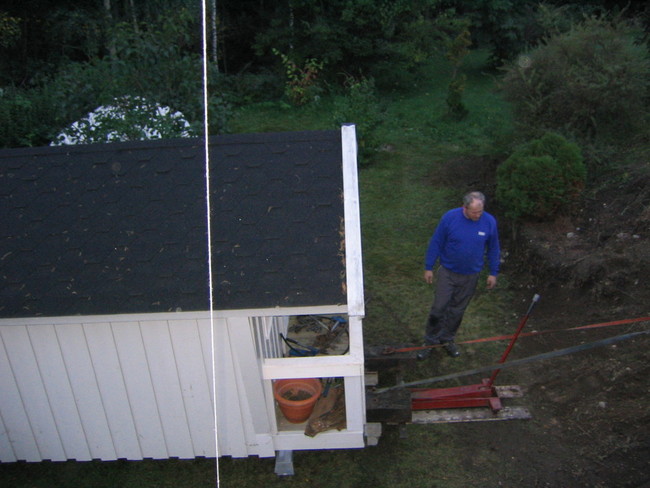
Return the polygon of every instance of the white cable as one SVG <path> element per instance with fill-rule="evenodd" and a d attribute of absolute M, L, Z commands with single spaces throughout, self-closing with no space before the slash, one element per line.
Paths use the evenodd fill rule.
<path fill-rule="evenodd" d="M 215 342 L 213 293 L 212 258 L 211 229 L 210 172 L 209 130 L 208 121 L 208 62 L 207 39 L 207 9 L 206 0 L 202 0 L 202 17 L 203 83 L 203 100 L 204 116 L 203 120 L 204 132 L 205 170 L 206 192 L 207 236 L 208 258 L 208 269 L 210 318 L 211 338 L 212 381 L 213 395 L 213 420 L 216 460 L 216 487 L 218 488 L 220 483 L 219 460 L 218 425 L 217 404 L 217 392 L 215 350 L 214 346 Z"/>

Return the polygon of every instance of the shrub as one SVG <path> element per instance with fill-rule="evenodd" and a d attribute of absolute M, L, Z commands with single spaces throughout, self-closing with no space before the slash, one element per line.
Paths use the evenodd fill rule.
<path fill-rule="evenodd" d="M 300 106 L 310 102 L 316 100 L 321 90 L 318 81 L 318 77 L 323 68 L 324 63 L 314 58 L 309 58 L 305 60 L 302 68 L 288 56 L 280 52 L 276 48 L 271 51 L 281 58 L 282 64 L 286 74 L 285 93 L 288 99 L 293 105 Z"/>
<path fill-rule="evenodd" d="M 548 133 L 539 139 L 535 139 L 520 147 L 504 162 L 497 168 L 497 180 L 496 197 L 505 209 L 505 215 L 515 220 L 530 218 L 541 220 L 547 220 L 552 218 L 577 198 L 584 186 L 586 177 L 586 169 L 579 147 L 557 134 Z"/>
<path fill-rule="evenodd" d="M 625 136 L 633 136 L 647 124 L 648 97 L 650 85 L 650 62 L 645 45 L 635 42 L 633 27 L 619 19 L 610 20 L 592 17 L 565 33 L 550 37 L 541 46 L 522 56 L 506 70 L 501 84 L 506 98 L 513 103 L 515 116 L 520 127 L 528 136 L 538 136 L 546 130 L 568 132 L 584 140 L 615 140 Z"/>
<path fill-rule="evenodd" d="M 378 98 L 376 94 L 374 80 L 365 78 L 357 79 L 349 75 L 345 81 L 346 93 L 335 102 L 334 115 L 334 123 L 338 125 L 346 123 L 355 123 L 357 130 L 359 154 L 362 165 L 368 163 L 372 153 L 377 149 L 379 142 L 376 131 L 381 121 L 381 110 Z"/>
<path fill-rule="evenodd" d="M 131 97 L 127 96 L 115 100 L 113 105 L 99 107 L 82 119 L 74 123 L 58 135 L 52 145 L 60 145 L 102 143 L 121 141 L 155 139 L 179 137 L 188 137 L 192 135 L 190 125 L 180 112 L 172 112 L 170 108 L 151 103 L 139 97 Z"/>
<path fill-rule="evenodd" d="M 30 90 L 8 88 L 0 90 L 0 148 L 13 147 L 36 146 L 47 144 L 51 138 L 57 124 L 58 114 L 52 103 L 52 93 L 45 89 L 35 88 Z"/>

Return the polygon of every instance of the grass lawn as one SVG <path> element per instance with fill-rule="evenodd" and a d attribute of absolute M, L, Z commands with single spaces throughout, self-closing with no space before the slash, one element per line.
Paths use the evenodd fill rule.
<path fill-rule="evenodd" d="M 511 131 L 511 120 L 508 108 L 495 91 L 493 76 L 482 72 L 486 57 L 479 51 L 469 56 L 466 66 L 468 77 L 465 99 L 470 115 L 461 122 L 447 121 L 444 116 L 448 68 L 444 62 L 433 63 L 417 85 L 407 94 L 390 94 L 382 97 L 384 116 L 379 132 L 383 147 L 360 172 L 365 291 L 367 302 L 364 330 L 365 342 L 370 345 L 420 342 L 424 323 L 432 297 L 432 287 L 422 281 L 423 257 L 429 239 L 441 214 L 449 208 L 459 205 L 462 196 L 457 189 L 436 182 L 436 173 L 449 159 L 492 153 L 499 141 L 507 140 Z M 294 452 L 295 476 L 288 479 L 274 476 L 274 459 L 220 459 L 220 486 L 228 488 L 290 486 L 295 487 L 467 487 L 453 452 L 462 448 L 445 436 L 447 426 L 409 426 L 407 438 L 402 438 L 396 428 L 386 428 L 378 446 L 357 450 Z M 170 461 L 13 464 L 0 466 L 0 486 L 13 487 L 202 487 L 214 486 L 216 478 L 215 460 Z M 332 129 L 331 102 L 324 99 L 319 105 L 287 110 L 278 104 L 257 105 L 238 111 L 231 129 L 239 132 Z M 480 290 L 468 309 L 458 340 L 512 332 L 517 322 L 517 314 L 526 310 L 512 310 L 507 288 L 507 276 L 502 276 L 499 287 L 493 291 Z M 504 346 L 501 342 L 463 347 L 463 356 L 454 362 L 448 358 L 424 362 L 406 380 L 420 379 L 485 365 L 497 361 Z"/>

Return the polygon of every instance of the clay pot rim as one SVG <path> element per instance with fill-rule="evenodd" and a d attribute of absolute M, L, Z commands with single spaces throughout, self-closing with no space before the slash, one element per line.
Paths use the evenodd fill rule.
<path fill-rule="evenodd" d="M 316 378 L 288 378 L 284 379 L 274 380 L 273 391 L 275 399 L 280 403 L 289 404 L 293 406 L 302 406 L 314 402 L 314 398 L 318 398 L 322 392 L 322 384 L 320 380 Z M 301 400 L 291 400 L 287 399 L 281 395 L 280 391 L 285 384 L 291 384 L 291 382 L 301 382 L 314 385 L 316 391 L 308 398 Z"/>

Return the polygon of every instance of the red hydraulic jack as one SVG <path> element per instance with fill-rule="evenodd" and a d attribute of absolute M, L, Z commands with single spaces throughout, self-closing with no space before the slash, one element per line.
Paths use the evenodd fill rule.
<path fill-rule="evenodd" d="M 498 388 L 494 386 L 494 382 L 501 369 L 495 369 L 490 377 L 483 379 L 481 383 L 472 385 L 437 389 L 415 388 L 411 389 L 411 410 L 428 410 L 473 407 L 489 407 L 494 413 L 498 412 L 503 408 L 499 394 Z M 536 293 L 525 315 L 520 322 L 516 331 L 498 363 L 501 364 L 505 362 L 540 297 Z"/>

